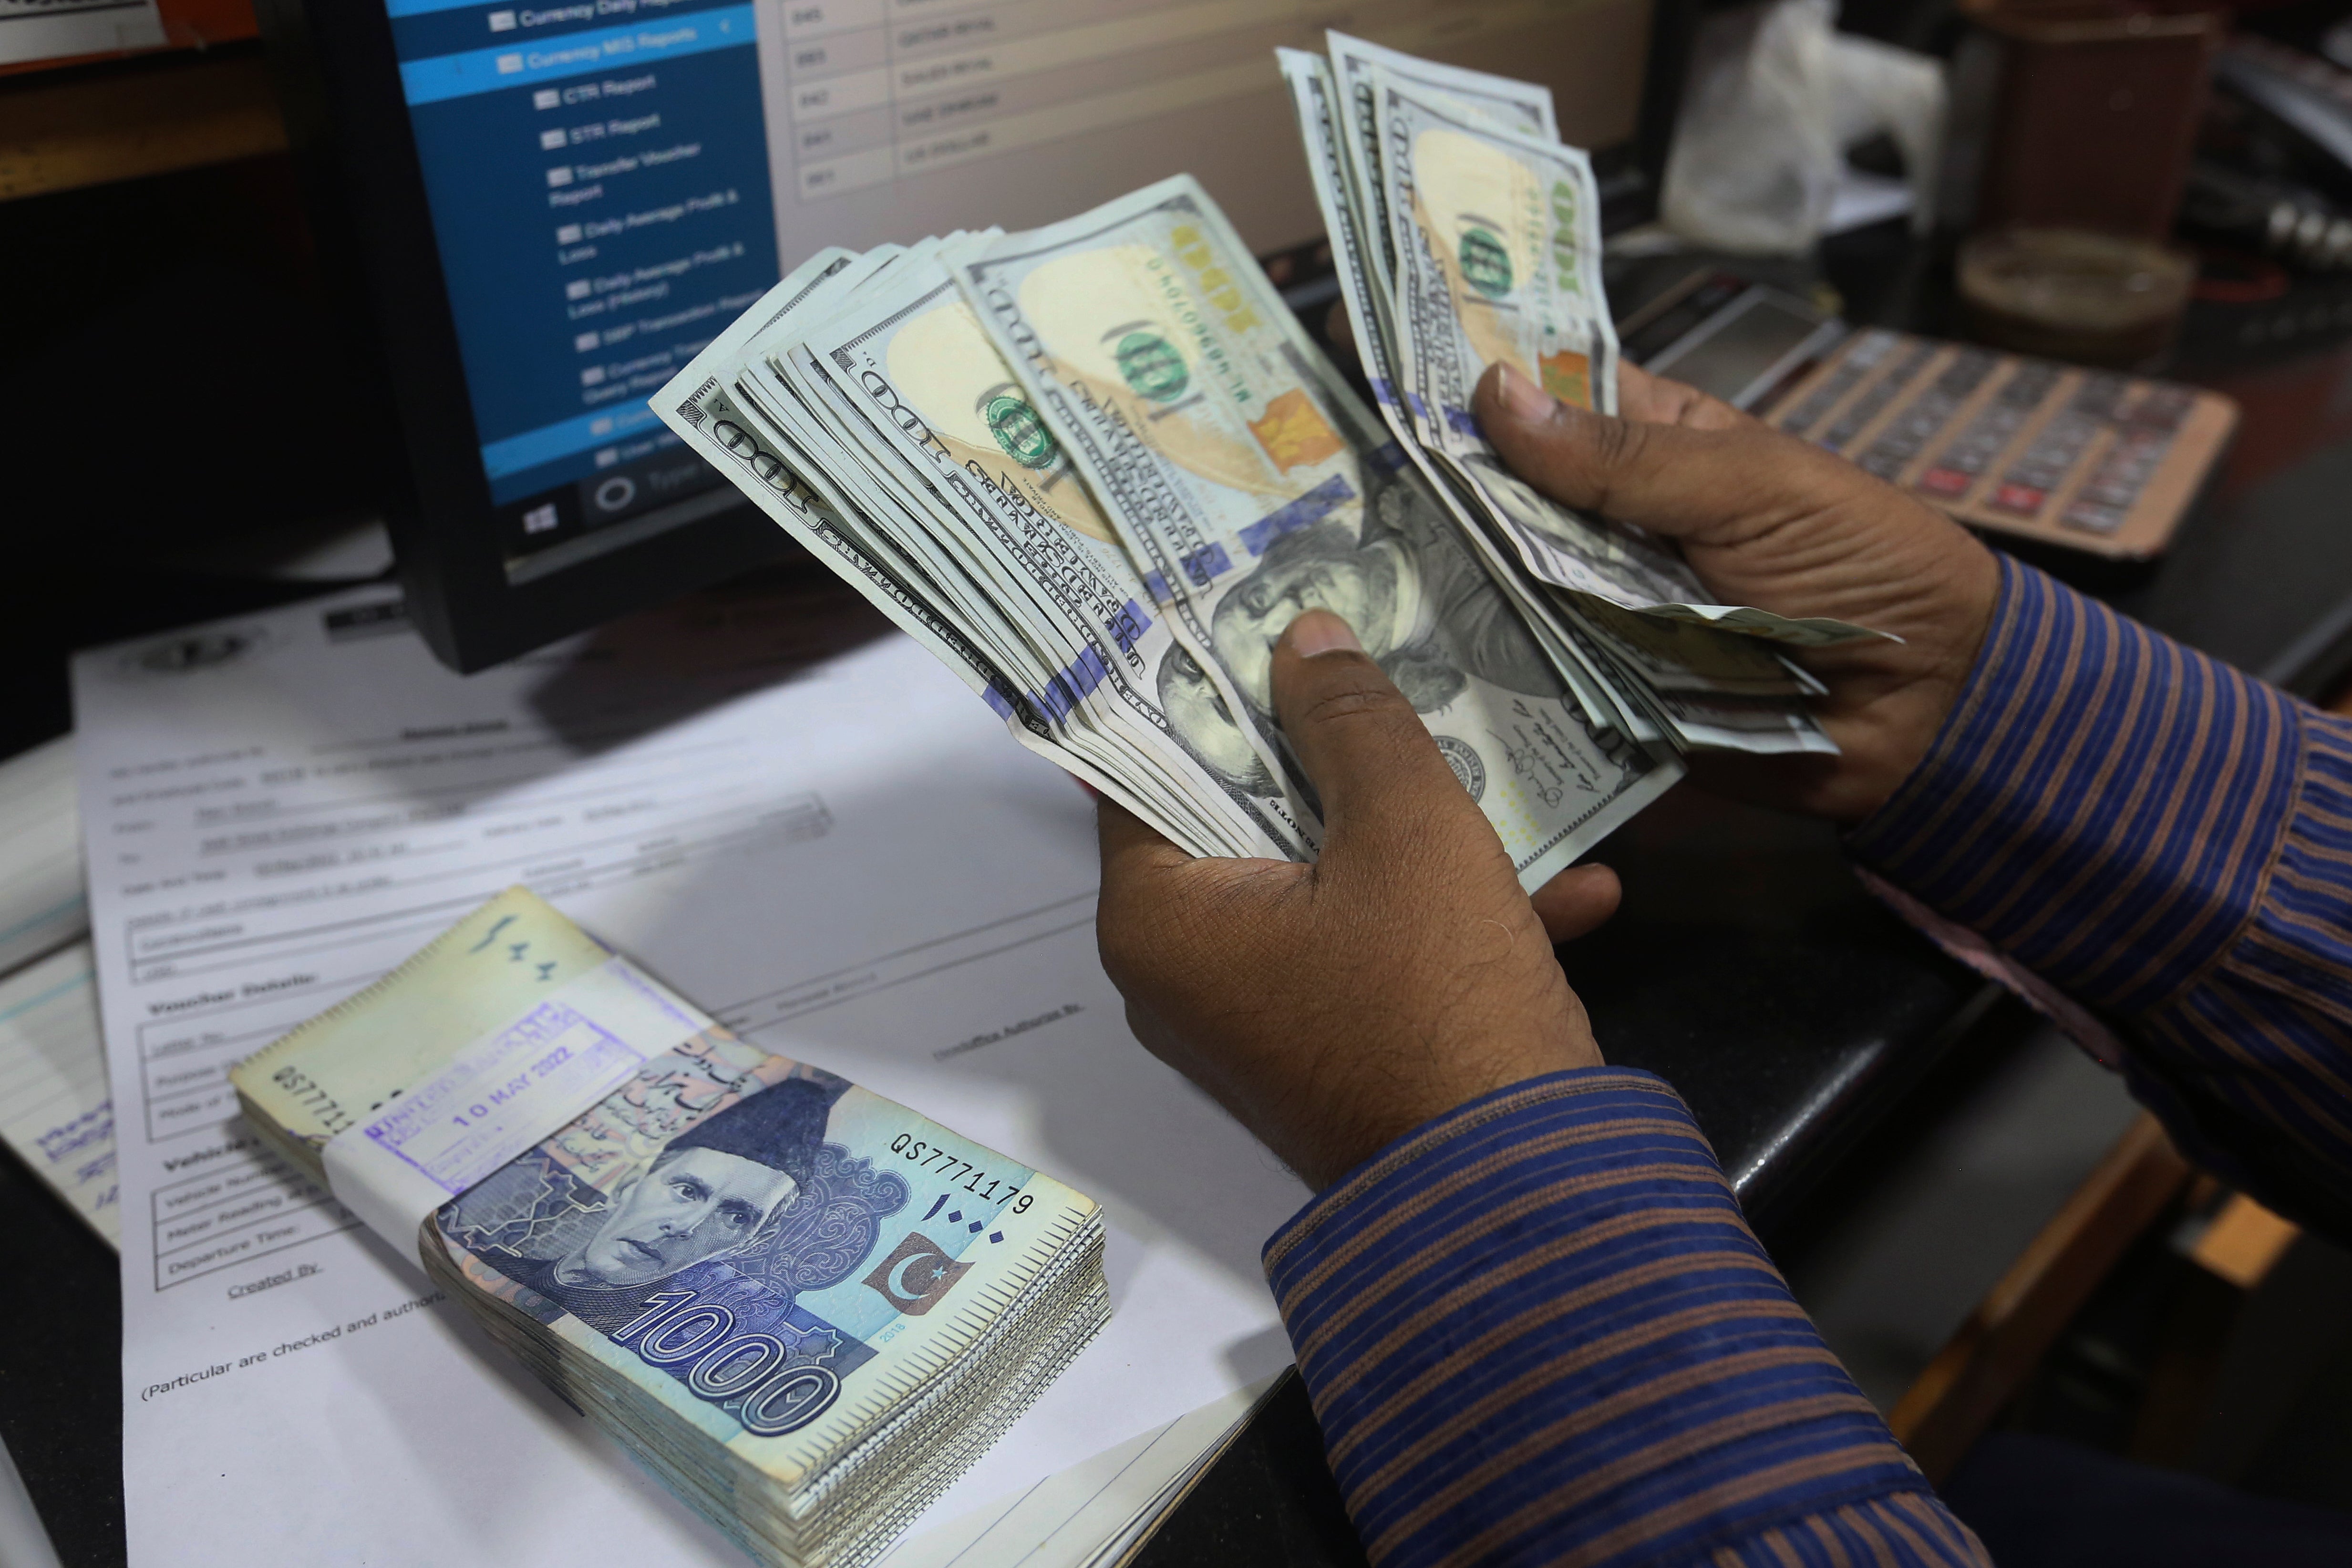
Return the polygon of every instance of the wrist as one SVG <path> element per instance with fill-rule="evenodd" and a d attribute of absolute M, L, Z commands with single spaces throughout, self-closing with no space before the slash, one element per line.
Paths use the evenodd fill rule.
<path fill-rule="evenodd" d="M 1856 724 L 1825 726 L 1843 747 L 1835 790 L 1827 792 L 1817 812 L 1844 827 L 1853 828 L 1878 813 L 1927 761 L 1969 688 L 1978 649 L 1973 642 L 1963 652 L 1956 651 L 1949 667 L 1921 678 L 1917 683 L 1888 695 Z"/>
<path fill-rule="evenodd" d="M 1531 1095 L 1541 1099 L 1557 1092 L 1570 1092 L 1589 1079 L 1629 1072 L 1646 1079 L 1639 1070 L 1610 1067 L 1595 1054 L 1591 1060 L 1572 1065 L 1556 1065 L 1466 1093 L 1442 1105 L 1431 1101 L 1424 1114 L 1376 1123 L 1370 1120 L 1342 1129 L 1334 1122 L 1327 1126 L 1328 1138 L 1319 1137 L 1295 1160 L 1271 1139 L 1264 1140 L 1315 1194 L 1325 1194 L 1399 1151 L 1426 1140 L 1460 1119 L 1474 1118 L 1475 1108 Z"/>
<path fill-rule="evenodd" d="M 1853 858 L 1948 921 L 1974 931 L 2079 1003 L 2126 1015 L 2168 994 L 2225 949 L 2250 917 L 2294 818 L 2305 719 L 2294 700 L 2226 665 L 2180 647 L 2032 570 L 2008 562 L 1997 614 L 1960 700 L 1926 757 L 1881 809 L 1846 836 Z"/>
<path fill-rule="evenodd" d="M 1806 662 L 1832 689 L 1815 714 L 1842 753 L 1825 760 L 1801 808 L 1852 828 L 1879 812 L 1931 757 L 1970 689 L 1981 677 L 1987 638 L 2002 600 L 2005 575 L 1999 558 L 1979 548 L 1965 584 L 1942 584 L 1935 610 L 1895 629 L 1904 642 L 1853 645 L 1818 651 Z"/>
<path fill-rule="evenodd" d="M 1440 1049 L 1437 1060 L 1390 1066 L 1351 1055 L 1302 1087 L 1280 1131 L 1255 1129 L 1316 1192 L 1323 1190 L 1380 1152 L 1474 1103 L 1538 1080 L 1605 1065 L 1588 1030 L 1577 1037 L 1496 1047 L 1483 1043 Z M 1361 1092 L 1367 1083 L 1381 1086 L 1379 1093 Z"/>
<path fill-rule="evenodd" d="M 1265 1268 L 1322 1431 L 1324 1451 L 1367 1548 L 1379 1562 L 1416 1563 L 1477 1555 L 1491 1561 L 1717 1562 L 1722 1542 L 1764 1539 L 1770 1525 L 1927 1486 L 1819 1340 L 1754 1237 L 1688 1110 L 1661 1079 L 1622 1068 L 1562 1074 L 1479 1101 L 1386 1149 L 1313 1200 L 1267 1243 Z"/>

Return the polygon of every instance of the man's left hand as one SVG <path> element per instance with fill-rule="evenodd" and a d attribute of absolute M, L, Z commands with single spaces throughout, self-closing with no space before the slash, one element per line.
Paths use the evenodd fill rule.
<path fill-rule="evenodd" d="M 1480 1095 L 1544 1073 L 1601 1062 L 1585 1016 L 1551 948 L 1601 924 L 1617 907 L 1618 880 L 1604 866 L 1570 868 L 1528 899 L 1495 830 L 1459 784 L 1414 710 L 1334 614 L 1312 609 L 1294 621 L 1274 651 L 1273 691 L 1283 726 L 1324 805 L 1326 841 L 1313 866 L 1259 859 L 1192 858 L 1114 804 L 1099 805 L 1103 869 L 1098 930 L 1104 962 L 1143 1044 L 1202 1086 L 1318 1190 L 1412 1129 Z"/>

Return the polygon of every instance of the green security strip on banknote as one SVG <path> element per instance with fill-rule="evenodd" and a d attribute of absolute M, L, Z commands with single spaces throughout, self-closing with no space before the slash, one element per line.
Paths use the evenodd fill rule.
<path fill-rule="evenodd" d="M 386 1150 L 446 1190 L 413 1235 L 426 1272 L 551 1387 L 608 1430 L 665 1484 L 765 1564 L 854 1564 L 868 1559 L 981 1454 L 1106 1321 L 1100 1213 L 1084 1195 L 834 1075 L 746 1044 L 617 960 L 523 889 L 478 910 L 384 980 L 242 1064 L 231 1075 L 248 1121 L 316 1177 L 360 1169 L 342 1150 Z M 600 1055 L 629 1057 L 618 1084 L 552 1125 L 530 1126 L 511 1109 Z M 512 1146 L 480 1141 L 495 1126 Z"/>

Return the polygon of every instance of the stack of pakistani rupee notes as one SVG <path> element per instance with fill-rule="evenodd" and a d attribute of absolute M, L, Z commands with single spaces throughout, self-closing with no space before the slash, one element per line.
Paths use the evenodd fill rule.
<path fill-rule="evenodd" d="M 408 1244 L 433 1279 L 560 1395 L 608 1430 L 671 1490 L 766 1565 L 850 1565 L 868 1561 L 983 1451 L 1107 1321 L 1101 1215 L 1089 1198 L 829 1073 L 749 1046 L 616 957 L 525 889 L 514 889 L 472 914 L 383 981 L 244 1062 L 231 1073 L 247 1119 L 276 1149 L 383 1231 L 338 1133 L 373 1142 L 454 1192 L 425 1215 Z M 478 1141 L 479 1128 L 537 1085 L 593 1066 L 634 1039 L 645 1058 L 607 1095 L 558 1128 L 524 1128 L 530 1145 L 514 1156 Z"/>
<path fill-rule="evenodd" d="M 1210 196 L 1190 177 L 1177 176 L 1038 231 L 971 233 L 811 258 L 726 331 L 652 400 L 666 423 L 990 701 L 1017 736 L 1194 854 L 1312 858 L 1321 831 L 1313 795 L 1278 727 L 1269 677 L 1275 642 L 1303 608 L 1336 610 L 1413 705 L 1532 889 L 1675 781 L 1684 750 L 1833 751 L 1803 709 L 1810 680 L 1776 650 L 1869 633 L 1711 604 L 1670 544 L 1567 511 L 1504 470 L 1467 411 L 1484 366 L 1502 359 L 1566 398 L 1613 408 L 1616 346 L 1601 282 L 1596 188 L 1585 156 L 1558 143 L 1547 90 L 1417 60 L 1333 36 L 1334 59 L 1281 53 L 1379 410 L 1366 406 L 1296 320 Z"/>

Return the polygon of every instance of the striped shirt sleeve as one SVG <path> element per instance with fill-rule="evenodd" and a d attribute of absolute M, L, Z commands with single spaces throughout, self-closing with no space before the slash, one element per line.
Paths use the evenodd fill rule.
<path fill-rule="evenodd" d="M 1810 1323 L 1747 1226 L 1710 1150 L 1677 1094 L 1652 1074 L 1604 1067 L 1550 1075 L 1471 1102 L 1402 1139 L 1311 1203 L 1267 1244 L 1265 1264 L 1348 1507 L 1374 1563 L 1878 1565 L 1945 1568 L 1985 1563 L 1975 1539 L 1946 1512 Z"/>
<path fill-rule="evenodd" d="M 1375 1563 L 1623 1565 L 1984 1564 L 1980 1545 L 1945 1511 L 1814 1332 L 1748 1230 L 1700 1133 L 1673 1090 L 1649 1074 L 1598 1068 L 1530 1081 L 1465 1106 L 1409 1135 L 1317 1199 L 1268 1243 L 1266 1267 L 1349 1510 Z M 1915 917 L 1975 942 L 1971 962 L 2007 976 L 2079 1034 L 2096 1033 L 2186 1149 L 2275 1208 L 2352 1241 L 2352 724 L 2312 710 L 2004 559 L 2001 600 L 1964 697 L 1923 763 L 1849 845 Z"/>
<path fill-rule="evenodd" d="M 2001 599 L 1964 696 L 1921 765 L 1848 843 L 1859 862 L 1937 915 L 1973 932 L 2097 1020 L 2116 1045 L 2130 1085 L 2191 1155 L 2273 1206 L 2342 1240 L 2352 1240 L 2352 726 L 2138 625 L 2005 557 Z"/>

